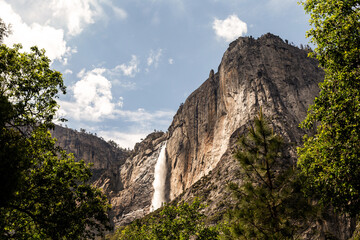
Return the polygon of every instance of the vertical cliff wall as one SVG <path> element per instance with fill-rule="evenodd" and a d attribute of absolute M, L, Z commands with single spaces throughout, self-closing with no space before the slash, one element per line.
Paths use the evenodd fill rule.
<path fill-rule="evenodd" d="M 245 125 L 262 107 L 264 112 L 271 120 L 281 134 L 289 141 L 297 142 L 301 140 L 302 131 L 298 127 L 299 123 L 306 116 L 307 108 L 319 91 L 318 84 L 323 78 L 323 71 L 317 67 L 318 63 L 313 59 L 307 58 L 307 52 L 287 44 L 277 36 L 267 34 L 256 40 L 252 38 L 241 38 L 231 43 L 223 57 L 217 73 L 211 71 L 208 79 L 195 91 L 190 95 L 184 104 L 178 111 L 169 129 L 169 137 L 167 151 L 171 163 L 170 190 L 170 199 L 173 199 L 215 168 L 221 158 L 230 147 L 230 138 L 240 127 Z"/>
<path fill-rule="evenodd" d="M 56 126 L 51 135 L 57 139 L 57 145 L 59 146 L 68 152 L 74 154 L 75 159 L 79 160 L 83 159 L 87 163 L 92 163 L 93 181 L 98 180 L 103 174 L 108 175 L 113 178 L 117 178 L 119 177 L 116 172 L 110 172 L 115 170 L 117 167 L 121 166 L 130 155 L 130 151 L 116 147 L 112 145 L 100 138 L 92 134 L 87 133 L 83 132 L 79 132 L 72 129 L 67 128 L 60 126 Z M 113 180 L 115 188 L 115 181 Z"/>

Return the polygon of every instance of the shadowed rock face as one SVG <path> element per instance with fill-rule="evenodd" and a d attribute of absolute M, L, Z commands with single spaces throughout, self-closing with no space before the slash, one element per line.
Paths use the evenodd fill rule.
<path fill-rule="evenodd" d="M 92 169 L 93 174 L 92 181 L 97 181 L 105 175 L 111 175 L 112 180 L 111 187 L 111 191 L 119 191 L 121 188 L 121 183 L 114 179 L 119 179 L 116 169 L 121 166 L 130 155 L 130 151 L 123 149 L 117 148 L 100 138 L 88 133 L 80 132 L 67 128 L 56 126 L 51 135 L 57 139 L 57 145 L 70 153 L 73 153 L 76 160 L 80 160 L 82 159 L 87 163 L 93 164 Z"/>
<path fill-rule="evenodd" d="M 191 199 L 195 196 L 199 196 L 206 200 L 209 206 L 206 210 L 210 222 L 216 221 L 221 211 L 225 209 L 225 202 L 230 199 L 226 186 L 229 181 L 238 181 L 238 166 L 231 155 L 238 137 L 245 131 L 249 123 L 259 111 L 261 107 L 276 131 L 284 137 L 285 141 L 293 143 L 286 151 L 284 166 L 288 163 L 296 161 L 294 147 L 300 143 L 304 132 L 297 126 L 305 118 L 308 106 L 312 103 L 319 90 L 318 83 L 323 80 L 324 74 L 317 66 L 317 61 L 307 57 L 307 52 L 287 44 L 277 36 L 266 34 L 258 39 L 242 37 L 231 43 L 224 55 L 216 73 L 212 69 L 208 78 L 198 89 L 194 91 L 180 107 L 175 115 L 167 133 L 157 132 L 151 134 L 144 140 L 136 145 L 132 153 L 109 150 L 104 143 L 97 143 L 90 138 L 84 139 L 78 133 L 74 135 L 69 133 L 55 135 L 59 140 L 59 144 L 82 158 L 93 163 L 95 171 L 102 170 L 93 179 L 94 185 L 102 188 L 107 194 L 113 207 L 110 216 L 113 223 L 117 226 L 126 224 L 149 213 L 153 193 L 154 167 L 159 155 L 162 144 L 167 141 L 166 151 L 168 171 L 166 183 L 167 200 Z M 346 221 L 340 226 L 330 222 L 327 226 L 342 240 L 348 235 Z"/>

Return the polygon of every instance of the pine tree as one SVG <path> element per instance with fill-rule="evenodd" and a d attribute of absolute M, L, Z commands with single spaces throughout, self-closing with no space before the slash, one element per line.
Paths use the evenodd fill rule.
<path fill-rule="evenodd" d="M 284 143 L 281 137 L 274 132 L 267 122 L 261 110 L 259 114 L 254 120 L 254 124 L 249 129 L 248 134 L 240 138 L 235 156 L 240 165 L 240 170 L 243 182 L 244 183 L 240 186 L 232 182 L 229 186 L 234 195 L 237 202 L 236 207 L 227 214 L 227 221 L 224 226 L 223 231 L 223 239 L 295 239 L 305 227 L 307 213 L 311 213 L 311 208 L 301 191 L 301 184 L 295 167 L 285 167 L 286 163 L 282 155 Z"/>

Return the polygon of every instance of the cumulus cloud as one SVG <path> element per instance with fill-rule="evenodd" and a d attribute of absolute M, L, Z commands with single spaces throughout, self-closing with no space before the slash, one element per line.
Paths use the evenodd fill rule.
<path fill-rule="evenodd" d="M 53 13 L 53 19 L 50 21 L 56 21 L 65 25 L 66 25 L 69 35 L 73 36 L 77 35 L 82 32 L 85 25 L 94 23 L 96 17 L 101 15 L 103 11 L 100 4 L 94 0 L 73 1 L 65 0 L 53 0 L 49 2 L 49 7 Z"/>
<path fill-rule="evenodd" d="M 113 98 L 111 90 L 111 82 L 105 77 L 103 75 L 106 69 L 102 68 L 96 68 L 91 71 L 87 72 L 83 70 L 76 76 L 81 77 L 81 80 L 75 83 L 75 85 L 71 87 L 75 101 L 76 102 L 59 101 L 61 108 L 63 117 L 71 117 L 77 120 L 99 121 L 104 118 L 112 117 L 114 111 L 116 107 L 117 103 L 112 101 Z"/>
<path fill-rule="evenodd" d="M 118 118 L 124 121 L 136 124 L 143 129 L 147 129 L 154 125 L 169 124 L 174 114 L 174 111 L 161 111 L 149 112 L 141 108 L 133 111 L 129 110 L 123 110 L 124 102 L 123 96 L 116 99 L 114 99 L 112 93 L 112 81 L 110 77 L 113 70 L 102 68 L 96 68 L 88 72 L 83 68 L 76 76 L 81 79 L 69 88 L 73 96 L 73 101 L 58 101 L 60 106 L 59 117 L 71 118 L 78 121 L 86 120 L 87 121 L 98 122 L 107 119 L 111 119 Z"/>
<path fill-rule="evenodd" d="M 31 47 L 36 45 L 40 48 L 46 49 L 46 55 L 52 60 L 57 59 L 61 61 L 66 62 L 65 56 L 71 55 L 72 49 L 67 46 L 66 42 L 64 39 L 64 31 L 47 25 L 42 25 L 35 23 L 29 25 L 24 22 L 20 16 L 13 9 L 10 5 L 3 1 L 0 1 L 0 15 L 4 22 L 12 24 L 12 33 L 9 37 L 4 39 L 4 43 L 10 46 L 16 43 L 21 43 L 25 51 L 29 51 Z"/>
<path fill-rule="evenodd" d="M 79 1 L 65 0 L 39 0 L 35 1 L 21 0 L 11 0 L 11 4 L 20 14 L 25 20 L 25 22 L 31 23 L 36 22 L 40 24 L 45 24 L 45 23 L 58 28 L 66 29 L 66 34 L 70 36 L 74 36 L 81 33 L 87 25 L 95 23 L 99 19 L 106 17 L 104 9 L 105 5 L 109 6 L 112 10 L 117 18 L 124 19 L 128 16 L 125 10 L 116 6 L 109 0 L 83 0 Z"/>
<path fill-rule="evenodd" d="M 67 46 L 66 37 L 79 35 L 87 25 L 95 23 L 100 18 L 106 17 L 104 10 L 104 5 L 110 6 L 116 17 L 120 19 L 125 19 L 127 15 L 126 11 L 116 6 L 109 0 L 83 0 L 79 1 L 63 0 L 39 0 L 35 1 L 19 0 L 0 0 L 0 15 L 4 22 L 11 24 L 13 33 L 3 42 L 8 45 L 12 45 L 15 43 L 21 43 L 25 51 L 29 51 L 29 48 L 35 45 L 46 50 L 48 56 L 52 61 L 56 59 L 66 65 L 71 54 L 75 53 L 77 49 L 73 49 Z"/>
<path fill-rule="evenodd" d="M 140 62 L 137 56 L 132 54 L 131 59 L 128 63 L 126 63 L 120 64 L 114 67 L 109 69 L 105 68 L 100 68 L 104 71 L 100 74 L 108 80 L 113 84 L 121 87 L 124 89 L 134 89 L 136 88 L 136 84 L 128 79 L 125 78 L 128 77 L 133 78 L 140 70 L 139 66 Z M 83 78 L 84 75 L 87 74 L 85 69 L 82 69 L 77 75 L 78 78 Z"/>
<path fill-rule="evenodd" d="M 114 71 L 121 71 L 124 76 L 134 77 L 136 73 L 137 73 L 140 71 L 139 66 L 140 61 L 138 59 L 136 55 L 132 55 L 130 62 L 127 64 L 122 64 L 115 67 Z"/>
<path fill-rule="evenodd" d="M 157 67 L 159 62 L 162 55 L 162 51 L 164 50 L 161 49 L 159 49 L 155 51 L 153 50 L 151 50 L 149 55 L 147 59 L 147 64 L 149 67 L 153 65 L 156 67 Z"/>
<path fill-rule="evenodd" d="M 229 42 L 234 40 L 240 36 L 242 36 L 247 33 L 247 24 L 241 20 L 235 15 L 231 15 L 226 18 L 226 19 L 222 20 L 215 18 L 213 22 L 213 28 L 215 32 L 215 33 L 219 38 L 223 38 L 225 41 Z"/>

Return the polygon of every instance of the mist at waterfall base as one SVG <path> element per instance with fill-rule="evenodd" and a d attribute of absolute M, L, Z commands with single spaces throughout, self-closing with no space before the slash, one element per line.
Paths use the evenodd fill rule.
<path fill-rule="evenodd" d="M 166 202 L 165 197 L 165 187 L 167 171 L 166 160 L 166 142 L 162 147 L 157 161 L 155 165 L 154 176 L 154 183 L 153 181 L 154 192 L 151 207 L 151 211 L 154 211 L 162 206 L 163 203 Z"/>

